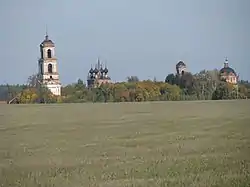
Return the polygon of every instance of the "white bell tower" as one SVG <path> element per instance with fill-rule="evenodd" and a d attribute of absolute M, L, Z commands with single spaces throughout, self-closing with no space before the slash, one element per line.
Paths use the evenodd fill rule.
<path fill-rule="evenodd" d="M 59 96 L 61 95 L 61 84 L 59 78 L 57 59 L 55 55 L 55 44 L 49 38 L 47 32 L 44 40 L 40 45 L 40 52 L 41 56 L 39 60 L 38 61 L 38 77 L 41 84 L 49 89 L 54 95 Z"/>

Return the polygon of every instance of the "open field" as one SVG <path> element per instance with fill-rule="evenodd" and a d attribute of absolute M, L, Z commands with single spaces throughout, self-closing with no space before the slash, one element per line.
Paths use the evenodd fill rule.
<path fill-rule="evenodd" d="M 196 186 L 209 187 L 213 186 L 224 187 L 235 186 L 248 187 L 250 183 L 250 100 L 240 101 L 227 101 L 144 103 L 98 104 L 73 104 L 51 105 L 0 105 L 0 186 L 42 187 L 47 186 L 65 187 L 96 186 L 104 187 L 139 186 L 143 187 L 170 186 L 185 186 L 189 187 Z"/>

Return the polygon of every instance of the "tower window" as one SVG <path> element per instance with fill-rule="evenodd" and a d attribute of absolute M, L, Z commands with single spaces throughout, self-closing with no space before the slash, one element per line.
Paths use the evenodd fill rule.
<path fill-rule="evenodd" d="M 43 56 L 43 50 L 44 49 L 40 48 L 41 58 L 45 58 Z"/>
<path fill-rule="evenodd" d="M 51 49 L 48 49 L 47 52 L 47 56 L 48 58 L 52 58 L 52 54 Z"/>
<path fill-rule="evenodd" d="M 43 73 L 43 64 L 40 64 L 40 71 L 42 75 Z"/>
<path fill-rule="evenodd" d="M 52 64 L 48 64 L 48 73 L 52 73 Z"/>

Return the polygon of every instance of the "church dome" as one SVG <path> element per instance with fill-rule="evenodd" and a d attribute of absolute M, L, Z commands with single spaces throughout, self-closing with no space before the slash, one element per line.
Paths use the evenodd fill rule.
<path fill-rule="evenodd" d="M 101 66 L 100 71 L 102 74 L 104 71 L 104 70 Z"/>
<path fill-rule="evenodd" d="M 89 71 L 90 74 L 93 74 L 94 72 L 94 71 L 92 67 Z"/>
<path fill-rule="evenodd" d="M 46 35 L 45 38 L 41 44 L 41 45 L 46 46 L 53 46 L 54 45 L 53 41 L 48 38 L 48 35 Z"/>
<path fill-rule="evenodd" d="M 100 71 L 96 68 L 94 70 L 95 75 L 96 74 Z"/>
<path fill-rule="evenodd" d="M 227 75 L 232 73 L 232 74 L 236 75 L 236 72 L 234 70 L 234 68 L 233 70 L 230 66 L 229 68 L 228 61 L 226 58 L 224 65 L 224 67 L 220 70 L 220 74 L 226 74 Z"/>
<path fill-rule="evenodd" d="M 104 73 L 108 73 L 108 69 L 106 67 L 104 70 Z"/>
<path fill-rule="evenodd" d="M 229 67 L 225 67 L 221 69 L 220 72 L 222 74 L 227 74 L 234 73 L 232 74 L 236 75 L 236 72 L 234 71 L 235 70 Z"/>

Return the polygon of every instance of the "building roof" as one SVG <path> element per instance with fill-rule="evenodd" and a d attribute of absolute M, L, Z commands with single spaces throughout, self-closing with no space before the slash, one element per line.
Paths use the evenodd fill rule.
<path fill-rule="evenodd" d="M 45 38 L 41 44 L 42 45 L 54 45 L 53 41 L 49 39 L 48 35 L 46 35 Z"/>
<path fill-rule="evenodd" d="M 225 74 L 229 74 L 232 73 L 236 75 L 236 74 L 235 70 L 229 67 L 225 67 L 221 69 L 220 72 L 222 74 L 227 73 Z"/>
<path fill-rule="evenodd" d="M 220 70 L 220 74 L 228 74 L 233 73 L 235 76 L 236 74 L 235 70 L 230 67 L 229 68 L 228 61 L 228 60 L 227 57 L 224 63 L 224 67 Z"/>
<path fill-rule="evenodd" d="M 106 68 L 105 66 L 104 73 L 108 73 L 108 71 L 107 66 Z"/>
<path fill-rule="evenodd" d="M 90 74 L 94 73 L 94 71 L 92 67 L 91 68 L 89 71 Z"/>
<path fill-rule="evenodd" d="M 91 69 L 89 71 L 90 74 L 97 73 L 98 73 L 98 72 L 107 74 L 109 70 L 108 69 L 106 65 L 105 64 L 105 68 L 103 68 L 103 66 L 100 62 L 99 57 L 98 60 L 97 65 L 96 63 L 94 70 L 91 66 Z"/>
<path fill-rule="evenodd" d="M 185 66 L 187 65 L 182 61 L 179 61 L 176 65 L 176 67 Z"/>

